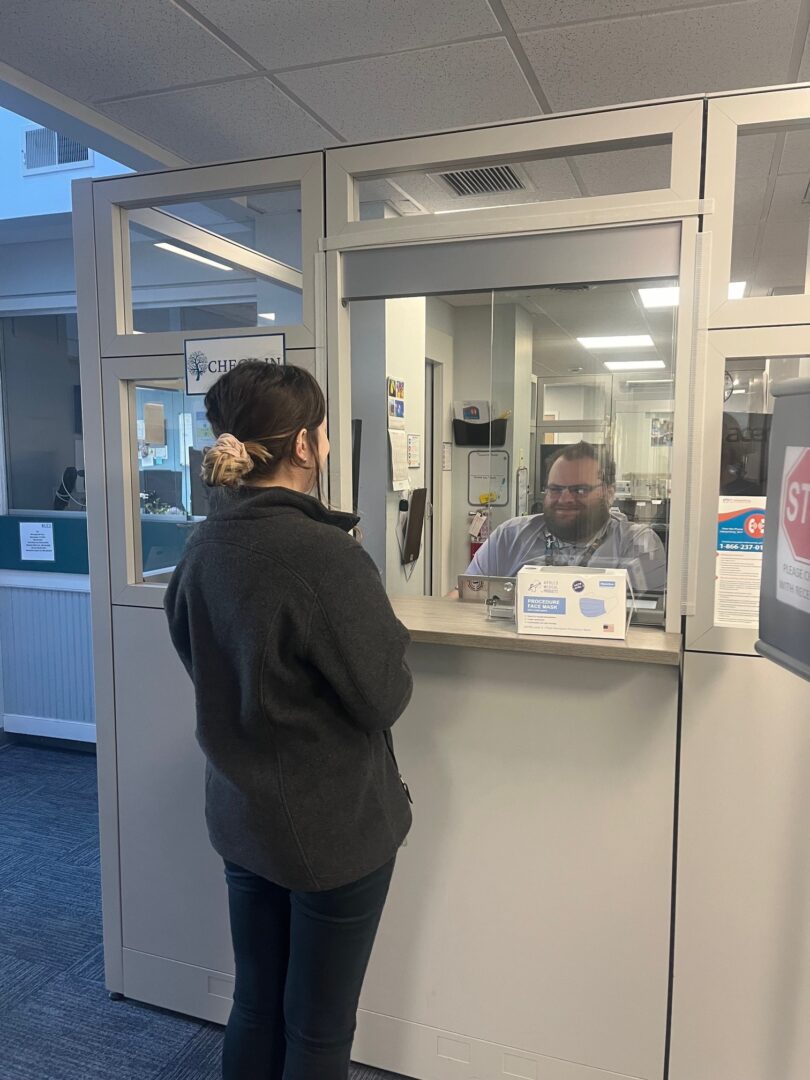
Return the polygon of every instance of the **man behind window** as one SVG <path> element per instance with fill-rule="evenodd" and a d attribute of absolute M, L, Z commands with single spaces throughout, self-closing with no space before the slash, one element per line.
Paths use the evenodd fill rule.
<path fill-rule="evenodd" d="M 484 576 L 514 576 L 523 565 L 564 565 L 626 568 L 633 592 L 664 591 L 666 584 L 666 556 L 662 542 L 650 526 L 631 523 L 627 517 L 612 506 L 615 493 L 615 464 L 602 449 L 584 441 L 562 449 L 551 458 L 542 514 L 512 519 L 497 527 L 473 558 L 465 573 Z"/>

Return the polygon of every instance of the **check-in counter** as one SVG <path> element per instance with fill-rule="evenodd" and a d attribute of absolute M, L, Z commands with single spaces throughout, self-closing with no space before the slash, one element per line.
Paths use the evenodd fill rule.
<path fill-rule="evenodd" d="M 409 656 L 415 683 L 413 701 L 395 729 L 399 761 L 414 796 L 415 823 L 399 863 L 362 1000 L 355 1059 L 415 1077 L 523 1077 L 547 1080 L 629 1076 L 662 1076 L 667 1016 L 680 637 L 652 629 L 631 629 L 624 643 L 516 636 L 514 625 L 488 618 L 481 607 L 446 600 L 399 599 L 393 605 L 414 639 Z"/>

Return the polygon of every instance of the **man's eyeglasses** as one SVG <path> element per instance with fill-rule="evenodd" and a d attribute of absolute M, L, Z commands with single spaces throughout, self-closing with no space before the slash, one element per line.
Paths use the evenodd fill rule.
<path fill-rule="evenodd" d="M 559 498 L 567 491 L 574 497 L 580 499 L 584 499 L 595 490 L 603 485 L 605 481 L 601 481 L 597 484 L 588 484 L 562 485 L 550 484 L 546 486 L 545 491 L 546 496 L 554 499 Z"/>

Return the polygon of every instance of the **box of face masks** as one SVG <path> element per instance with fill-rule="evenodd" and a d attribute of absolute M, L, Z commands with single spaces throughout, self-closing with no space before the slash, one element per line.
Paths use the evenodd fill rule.
<path fill-rule="evenodd" d="M 524 566 L 517 575 L 516 621 L 518 633 L 539 635 L 611 639 L 624 639 L 626 635 L 626 609 L 627 571 L 623 569 L 601 569 L 581 567 L 532 566 Z"/>

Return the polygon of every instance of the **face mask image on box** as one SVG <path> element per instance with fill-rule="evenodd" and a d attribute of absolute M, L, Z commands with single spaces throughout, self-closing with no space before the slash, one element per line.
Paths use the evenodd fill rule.
<path fill-rule="evenodd" d="M 597 618 L 606 614 L 606 606 L 604 600 L 596 598 L 581 597 L 579 600 L 579 607 L 582 615 L 589 618 Z"/>

